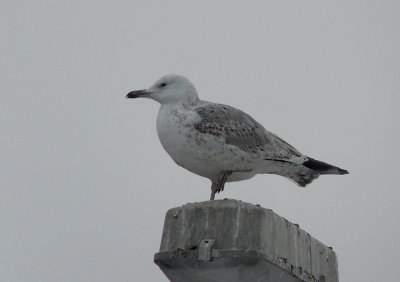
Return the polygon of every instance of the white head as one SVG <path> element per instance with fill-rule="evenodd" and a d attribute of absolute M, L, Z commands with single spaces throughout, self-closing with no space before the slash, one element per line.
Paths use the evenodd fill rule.
<path fill-rule="evenodd" d="M 126 96 L 128 98 L 149 98 L 157 101 L 162 104 L 167 104 L 181 102 L 194 102 L 199 99 L 195 88 L 193 84 L 184 76 L 176 75 L 169 74 L 162 77 L 153 84 L 150 88 L 142 90 L 138 90 L 129 92 Z"/>

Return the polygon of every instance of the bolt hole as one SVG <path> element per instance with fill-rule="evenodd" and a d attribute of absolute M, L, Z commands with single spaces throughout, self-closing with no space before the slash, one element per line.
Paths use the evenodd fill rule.
<path fill-rule="evenodd" d="M 209 243 L 208 239 L 207 241 L 206 239 L 205 243 Z"/>

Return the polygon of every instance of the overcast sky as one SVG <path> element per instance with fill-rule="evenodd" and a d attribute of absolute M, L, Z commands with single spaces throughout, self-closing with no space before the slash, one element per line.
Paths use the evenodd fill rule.
<path fill-rule="evenodd" d="M 228 183 L 219 198 L 233 198 L 270 208 L 335 250 L 338 256 L 340 281 L 398 281 L 400 243 L 399 168 L 400 44 L 400 2 L 394 1 L 241 1 L 143 1 L 2 1 L 0 5 L 1 66 L 0 76 L 0 281 L 36 282 L 59 281 L 168 281 L 153 261 L 153 255 L 158 251 L 165 213 L 168 209 L 190 202 L 207 200 L 210 192 L 210 182 L 181 168 L 171 160 L 158 141 L 155 122 L 159 104 L 150 100 L 128 100 L 124 98 L 127 92 L 148 87 L 163 74 L 172 73 L 185 75 L 194 83 L 202 99 L 229 104 L 249 113 L 269 130 L 277 134 L 305 154 L 350 170 L 349 176 L 322 176 L 304 190 L 278 175 L 260 175 L 246 182 Z"/>

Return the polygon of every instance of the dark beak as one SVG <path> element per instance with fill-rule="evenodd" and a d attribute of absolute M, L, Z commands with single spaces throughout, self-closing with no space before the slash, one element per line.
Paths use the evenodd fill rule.
<path fill-rule="evenodd" d="M 147 90 L 145 89 L 141 90 L 137 90 L 129 92 L 126 96 L 126 98 L 136 98 L 145 97 L 151 94 L 151 92 L 147 92 Z"/>

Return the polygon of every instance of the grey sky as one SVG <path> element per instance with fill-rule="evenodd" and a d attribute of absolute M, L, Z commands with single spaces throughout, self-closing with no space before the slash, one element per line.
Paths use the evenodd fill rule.
<path fill-rule="evenodd" d="M 177 166 L 162 149 L 156 134 L 155 121 L 159 104 L 149 100 L 128 100 L 123 97 L 129 90 L 146 88 L 163 74 L 176 73 L 187 76 L 195 85 L 202 99 L 229 104 L 249 113 L 269 130 L 277 134 L 306 154 L 349 170 L 349 176 L 322 176 L 304 190 L 278 176 L 260 175 L 246 182 L 228 183 L 219 198 L 235 198 L 272 209 L 334 249 L 338 255 L 340 281 L 397 281 L 400 249 L 399 204 L 399 96 L 400 5 L 398 1 L 337 1 L 330 3 L 319 1 L 259 1 L 236 3 L 230 1 L 82 1 L 2 1 L 0 5 L 1 66 L 0 71 L 0 157 L 0 281 L 166 281 L 160 270 L 152 263 L 153 255 L 158 250 L 165 212 L 170 208 L 189 202 L 207 200 L 210 192 L 208 180 L 192 174 Z"/>

